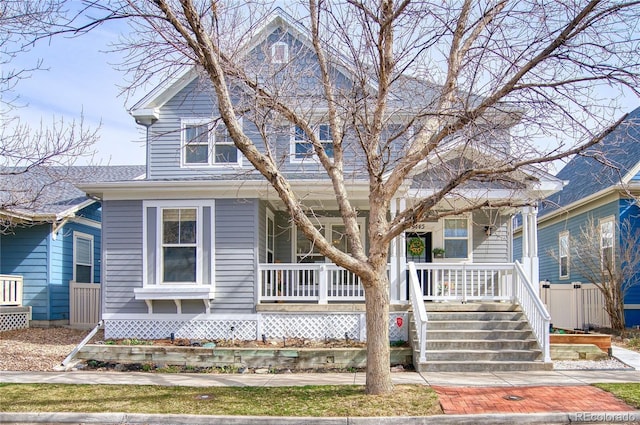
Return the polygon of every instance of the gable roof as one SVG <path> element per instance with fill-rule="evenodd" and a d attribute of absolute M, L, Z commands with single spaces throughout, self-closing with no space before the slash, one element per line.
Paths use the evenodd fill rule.
<path fill-rule="evenodd" d="M 598 144 L 590 148 L 582 154 L 574 157 L 555 177 L 569 182 L 563 190 L 551 196 L 544 201 L 539 212 L 540 217 L 567 206 L 606 189 L 629 183 L 632 178 L 638 173 L 640 165 L 640 107 L 633 111 L 609 134 Z"/>
<path fill-rule="evenodd" d="M 86 195 L 84 191 L 77 188 L 78 184 L 93 182 L 110 182 L 131 180 L 144 175 L 145 166 L 79 166 L 67 167 L 55 166 L 53 167 L 35 167 L 30 169 L 5 167 L 0 170 L 2 181 L 0 185 L 0 205 L 6 205 L 5 210 L 0 210 L 0 214 L 18 218 L 29 221 L 49 221 L 58 220 L 71 215 L 96 201 Z"/>

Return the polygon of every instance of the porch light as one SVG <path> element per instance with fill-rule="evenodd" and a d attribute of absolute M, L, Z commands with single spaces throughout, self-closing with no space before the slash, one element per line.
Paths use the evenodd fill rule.
<path fill-rule="evenodd" d="M 486 236 L 490 236 L 493 235 L 494 230 L 494 226 L 488 225 L 489 226 L 484 226 L 484 231 Z"/>

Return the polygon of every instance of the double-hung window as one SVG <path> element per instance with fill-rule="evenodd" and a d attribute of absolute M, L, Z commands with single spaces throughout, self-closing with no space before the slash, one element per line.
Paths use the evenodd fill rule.
<path fill-rule="evenodd" d="M 292 149 L 293 153 L 292 158 L 292 162 L 299 162 L 308 159 L 313 158 L 315 154 L 314 147 L 305 131 L 298 126 L 294 126 L 293 134 Z M 331 128 L 329 124 L 321 124 L 313 131 L 322 145 L 327 155 L 332 158 L 333 156 L 333 142 L 331 132 Z"/>
<path fill-rule="evenodd" d="M 222 120 L 213 121 L 209 120 L 191 119 L 185 119 L 182 123 L 183 164 L 189 166 L 207 166 L 227 164 L 239 164 L 240 155 L 231 138 L 227 129 Z"/>
<path fill-rule="evenodd" d="M 336 248 L 344 252 L 348 253 L 352 252 L 352 247 L 348 240 L 345 226 L 340 218 L 319 218 L 316 227 Z M 325 262 L 326 260 L 319 250 L 314 242 L 307 239 L 303 233 L 295 228 L 296 234 L 295 243 L 296 261 L 299 263 L 312 263 Z M 365 220 L 359 218 L 358 223 L 360 231 L 360 241 L 364 240 Z"/>
<path fill-rule="evenodd" d="M 93 237 L 94 236 L 78 232 L 73 232 L 73 281 L 80 283 L 93 283 L 93 256 L 94 244 Z"/>
<path fill-rule="evenodd" d="M 197 208 L 164 208 L 161 215 L 162 229 L 162 248 L 161 253 L 162 283 L 196 283 L 197 245 L 198 229 L 197 231 L 198 212 Z"/>
<path fill-rule="evenodd" d="M 569 255 L 570 245 L 569 232 L 566 231 L 559 234 L 559 278 L 564 279 L 569 278 Z"/>
<path fill-rule="evenodd" d="M 613 217 L 600 220 L 600 238 L 601 260 L 602 269 L 609 270 L 613 269 L 614 263 L 614 221 Z"/>
<path fill-rule="evenodd" d="M 445 256 L 448 258 L 467 258 L 468 256 L 469 237 L 468 222 L 468 218 L 452 218 L 444 220 L 444 242 Z"/>

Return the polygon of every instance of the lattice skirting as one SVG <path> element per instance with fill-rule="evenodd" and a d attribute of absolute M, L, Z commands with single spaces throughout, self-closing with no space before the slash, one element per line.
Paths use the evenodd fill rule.
<path fill-rule="evenodd" d="M 24 311 L 22 312 L 0 312 L 0 331 L 6 331 L 11 330 L 28 328 L 30 319 L 30 311 Z"/>
<path fill-rule="evenodd" d="M 151 339 L 169 338 L 172 332 L 176 338 L 203 339 L 224 339 L 257 340 L 264 336 L 269 339 L 290 338 L 303 338 L 312 340 L 335 339 L 344 339 L 346 334 L 351 340 L 366 341 L 366 326 L 364 313 L 326 313 L 304 314 L 263 313 L 254 315 L 255 319 L 247 319 L 245 314 L 242 319 L 234 320 L 232 315 L 224 319 L 214 318 L 182 319 L 178 316 L 174 319 L 155 319 L 151 318 L 139 319 L 122 319 L 112 318 L 104 320 L 105 338 L 110 339 L 128 338 Z M 389 320 L 390 341 L 408 340 L 408 313 L 391 313 Z"/>

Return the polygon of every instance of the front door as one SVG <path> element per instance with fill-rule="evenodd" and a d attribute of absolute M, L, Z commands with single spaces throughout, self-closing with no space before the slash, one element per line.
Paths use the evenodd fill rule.
<path fill-rule="evenodd" d="M 408 262 L 421 263 L 428 263 L 432 262 L 432 233 L 430 232 L 419 233 L 411 232 L 407 232 L 405 236 L 406 244 L 406 256 Z M 421 284 L 424 296 L 433 295 L 433 289 L 431 283 L 431 279 L 430 272 L 426 270 L 417 270 L 418 278 Z M 408 271 L 407 272 L 407 283 L 409 278 Z M 407 285 L 407 292 L 409 289 L 409 285 Z"/>

